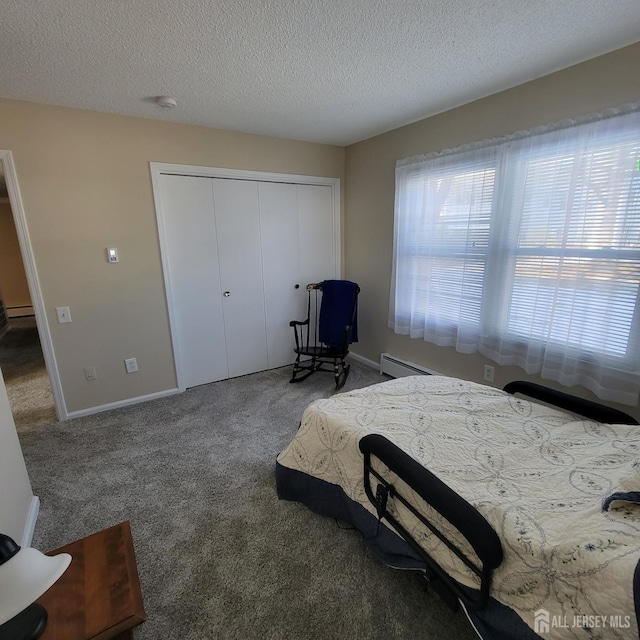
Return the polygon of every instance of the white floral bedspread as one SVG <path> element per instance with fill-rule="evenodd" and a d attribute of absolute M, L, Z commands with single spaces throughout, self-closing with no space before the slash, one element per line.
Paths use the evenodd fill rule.
<path fill-rule="evenodd" d="M 602 509 L 603 499 L 617 491 L 640 491 L 640 426 L 608 425 L 577 419 L 570 414 L 509 395 L 497 389 L 440 375 L 402 378 L 313 402 L 305 411 L 298 434 L 277 459 L 280 464 L 340 486 L 348 496 L 375 514 L 363 488 L 363 459 L 358 447 L 359 439 L 370 433 L 382 433 L 475 506 L 499 534 L 505 558 L 494 574 L 491 596 L 515 610 L 532 629 L 536 612 L 544 608 L 549 614 L 549 631 L 539 632 L 543 638 L 638 638 L 633 596 L 633 574 L 640 557 L 640 505 L 614 501 L 607 512 Z M 395 512 L 426 549 L 454 578 L 471 587 L 476 584 L 471 573 L 447 550 L 399 509 Z"/>

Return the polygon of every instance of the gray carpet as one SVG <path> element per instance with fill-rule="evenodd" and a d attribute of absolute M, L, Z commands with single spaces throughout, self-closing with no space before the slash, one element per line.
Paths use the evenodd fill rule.
<path fill-rule="evenodd" d="M 470 639 L 476 637 L 463 614 L 450 612 L 436 595 L 425 591 L 418 573 L 387 569 L 369 554 L 356 531 L 341 529 L 334 520 L 316 515 L 300 504 L 277 501 L 274 472 L 276 454 L 292 439 L 303 410 L 311 400 L 333 393 L 332 375 L 318 374 L 299 384 L 288 384 L 289 367 L 198 387 L 180 395 L 62 423 L 24 426 L 18 429 L 34 491 L 42 500 L 33 545 L 46 551 L 121 521 L 130 519 L 148 621 L 135 631 L 136 640 L 275 639 Z M 345 390 L 380 382 L 378 373 L 355 363 Z"/>
<path fill-rule="evenodd" d="M 52 391 L 44 361 L 34 317 L 10 318 L 8 331 L 0 341 L 0 365 L 15 423 L 19 427 L 23 425 L 46 424 L 57 420 Z"/>

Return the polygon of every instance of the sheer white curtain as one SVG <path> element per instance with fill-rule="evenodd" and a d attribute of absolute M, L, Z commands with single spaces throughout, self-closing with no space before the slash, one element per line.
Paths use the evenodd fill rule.
<path fill-rule="evenodd" d="M 389 325 L 394 331 L 466 353 L 480 352 L 500 364 L 513 364 L 561 384 L 585 386 L 602 399 L 637 405 L 640 386 L 640 105 L 629 105 L 615 114 L 610 112 L 587 122 L 572 122 L 399 162 L 396 171 L 394 263 L 391 288 Z"/>

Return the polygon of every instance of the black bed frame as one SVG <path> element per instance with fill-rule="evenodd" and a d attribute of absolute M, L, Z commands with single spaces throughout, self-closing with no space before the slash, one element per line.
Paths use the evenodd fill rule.
<path fill-rule="evenodd" d="M 487 606 L 494 570 L 502 563 L 503 555 L 501 543 L 495 531 L 475 508 L 433 474 L 382 435 L 372 434 L 361 439 L 359 446 L 364 456 L 364 480 L 366 494 L 376 509 L 379 520 L 386 519 L 426 564 L 425 577 L 434 590 L 439 593 L 452 609 L 456 609 L 460 601 L 473 610 L 478 610 Z M 480 589 L 471 589 L 458 583 L 425 551 L 387 508 L 390 500 L 396 500 L 409 510 L 480 579 Z M 614 424 L 639 424 L 637 420 L 621 411 L 530 382 L 514 381 L 504 386 L 504 391 L 513 394 L 518 393 L 599 422 Z M 461 533 L 474 550 L 477 558 L 470 558 L 418 510 L 387 480 L 372 465 L 372 458 L 376 458 L 407 485 Z"/>

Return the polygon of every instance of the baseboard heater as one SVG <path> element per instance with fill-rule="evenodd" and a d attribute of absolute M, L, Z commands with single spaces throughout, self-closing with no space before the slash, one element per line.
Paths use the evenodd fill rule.
<path fill-rule="evenodd" d="M 34 311 L 33 306 L 29 305 L 24 305 L 20 306 L 6 307 L 6 313 L 9 318 L 15 318 L 29 316 L 34 316 Z"/>
<path fill-rule="evenodd" d="M 380 361 L 380 374 L 384 373 L 396 378 L 415 375 L 442 375 L 441 373 L 418 364 L 402 360 L 388 353 L 382 353 Z"/>

